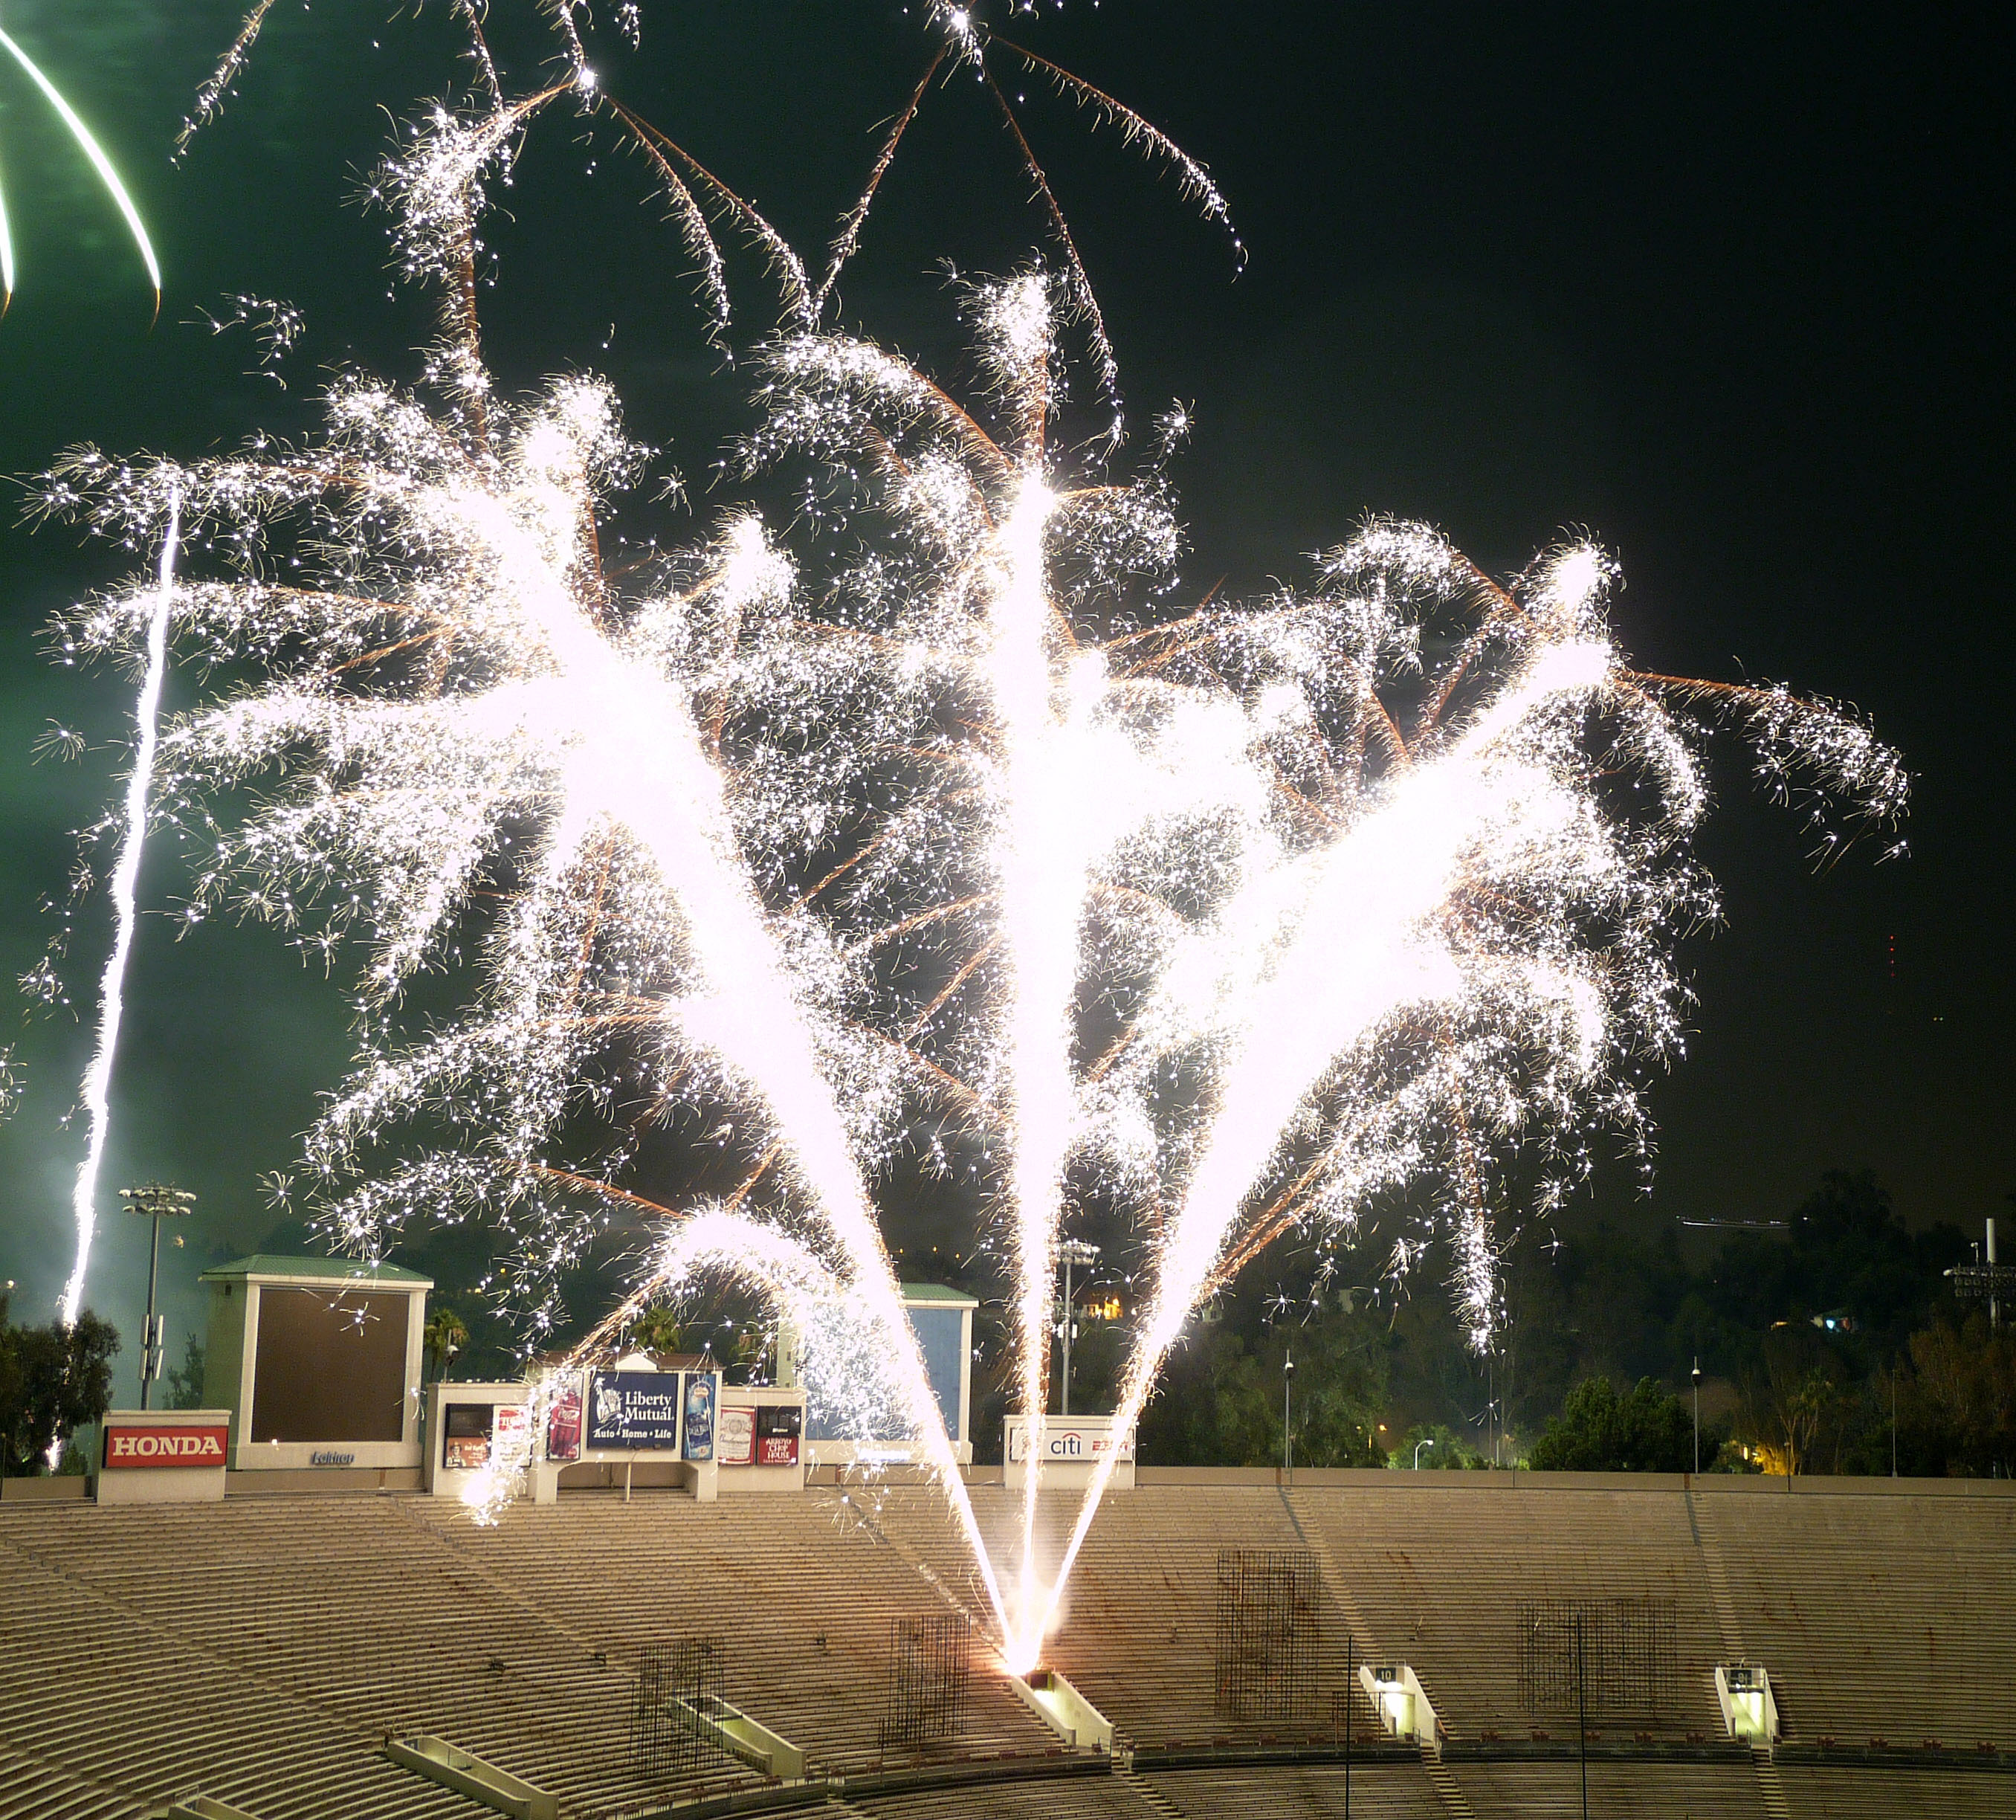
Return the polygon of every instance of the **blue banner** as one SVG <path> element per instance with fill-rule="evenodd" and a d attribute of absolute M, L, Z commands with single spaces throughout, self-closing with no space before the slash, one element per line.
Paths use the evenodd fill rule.
<path fill-rule="evenodd" d="M 684 1373 L 684 1433 L 682 1458 L 688 1461 L 711 1461 L 714 1453 L 715 1415 L 718 1400 L 718 1375 L 713 1373 Z"/>
<path fill-rule="evenodd" d="M 679 1441 L 680 1375 L 671 1373 L 617 1371 L 590 1373 L 587 1442 L 589 1447 L 677 1452 Z"/>

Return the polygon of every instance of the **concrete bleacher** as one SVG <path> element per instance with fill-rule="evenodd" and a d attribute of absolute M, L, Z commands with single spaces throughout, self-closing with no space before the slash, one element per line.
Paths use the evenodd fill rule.
<path fill-rule="evenodd" d="M 1295 1764 L 1261 1767 L 1223 1766 L 1147 1775 L 1140 1779 L 1163 1804 L 1186 1820 L 1221 1820 L 1221 1817 L 1250 1817 L 1250 1820 L 1328 1820 L 1345 1812 L 1345 1768 L 1338 1764 Z M 1364 1820 L 1440 1820 L 1445 1811 L 1421 1764 L 1382 1762 L 1355 1766 L 1352 1775 L 1352 1814 Z"/>
<path fill-rule="evenodd" d="M 1461 1736 L 1493 1730 L 1521 1737 L 1533 1728 L 1574 1728 L 1574 1706 L 1531 1712 L 1519 1704 L 1517 1609 L 1522 1600 L 1539 1598 L 1594 1603 L 1621 1598 L 1670 1600 L 1674 1606 L 1676 1659 L 1684 1666 L 1667 1710 L 1616 1722 L 1658 1736 L 1718 1735 L 1723 1729 L 1711 1674 L 1723 1653 L 1711 1591 L 1679 1498 L 1647 1498 L 1641 1490 L 1550 1485 L 1543 1495 L 1507 1495 L 1514 1476 L 1412 1474 L 1377 1500 L 1301 1488 L 1288 1500 L 1352 1591 L 1369 1632 L 1359 1645 L 1414 1667 L 1446 1726 Z"/>
<path fill-rule="evenodd" d="M 134 1811 L 131 1798 L 115 1789 L 96 1786 L 77 1771 L 20 1753 L 0 1743 L 0 1820 L 30 1820 L 41 1815 L 71 1816 L 76 1820 L 96 1820 L 96 1817 L 124 1815 Z"/>
<path fill-rule="evenodd" d="M 0 1524 L 0 1566 L 9 1609 L 0 1647 L 24 1678 L 49 1672 L 114 1687 L 123 1723 L 160 1735 L 173 1705 L 196 1685 L 208 1710 L 236 1715 L 224 1735 L 175 1738 L 144 1753 L 130 1785 L 154 1801 L 195 1787 L 275 1816 L 288 1810 L 283 1790 L 305 1775 L 328 1776 L 309 1742 L 323 1737 L 376 1789 L 369 1811 L 417 1815 L 472 1810 L 380 1761 L 375 1749 L 387 1732 L 435 1733 L 558 1796 L 570 1812 L 597 1815 L 760 1785 L 758 1772 L 718 1753 L 668 1781 L 634 1764 L 628 1740 L 632 1685 L 641 1649 L 686 1635 L 717 1635 L 725 1643 L 726 1696 L 805 1749 L 815 1775 L 880 1768 L 892 1757 L 879 1741 L 891 1620 L 946 1611 L 944 1598 L 833 1497 L 790 1502 L 751 1526 L 733 1504 L 707 1507 L 664 1494 L 631 1504 L 596 1497 L 520 1511 L 497 1529 L 477 1528 L 459 1508 L 415 1498 L 265 1498 L 209 1508 L 70 1508 L 65 1522 Z M 1056 1740 L 995 1674 L 975 1676 L 959 1755 L 1047 1754 Z M 102 1750 L 76 1707 L 59 1702 L 49 1718 L 67 1761 L 92 1761 Z M 140 1672 L 160 1639 L 177 1660 L 160 1675 Z M 160 1689 L 159 1703 L 134 1706 L 134 1687 Z M 22 1737 L 40 1738 L 25 1703 Z"/>
<path fill-rule="evenodd" d="M 509 1588 L 540 1613 L 558 1617 L 620 1661 L 633 1660 L 640 1647 L 679 1634 L 718 1634 L 729 1646 L 725 1696 L 806 1750 L 808 1773 L 847 1773 L 893 1761 L 879 1743 L 891 1619 L 944 1614 L 946 1599 L 837 1494 L 764 1501 L 760 1515 L 736 1501 L 700 1507 L 675 1497 L 628 1505 L 605 1497 L 522 1509 L 496 1529 L 479 1529 L 452 1508 L 424 1519 L 453 1557 Z M 1044 1754 L 1056 1741 L 995 1673 L 975 1673 L 958 1750 L 966 1755 Z"/>
<path fill-rule="evenodd" d="M 1588 1812 L 1607 1820 L 1766 1820 L 1768 1810 L 1755 1771 L 1748 1763 L 1710 1765 L 1596 1761 L 1588 1766 Z M 1581 1770 L 1571 1761 L 1539 1763 L 1465 1763 L 1456 1767 L 1453 1778 L 1474 1814 L 1518 1815 L 1521 1820 L 1577 1820 L 1582 1811 Z"/>
<path fill-rule="evenodd" d="M 1139 1489 L 1108 1497 L 1073 1570 L 1064 1619 L 1046 1657 L 1138 1747 L 1309 1733 L 1312 1722 L 1225 1720 L 1214 1711 L 1217 1554 L 1221 1548 L 1295 1548 L 1301 1544 L 1285 1505 L 1242 1486 Z M 1014 1560 L 1021 1515 L 1017 1496 L 994 1488 L 975 1488 L 976 1507 L 997 1560 Z M 1046 1575 L 1053 1573 L 1065 1540 L 1072 1501 L 1046 1499 L 1038 1551 Z M 1341 1686 L 1341 1638 L 1334 1638 L 1338 1656 L 1326 1679 Z M 1327 1705 L 1312 1724 L 1327 1737 L 1330 1721 Z M 893 1511 L 883 1520 L 893 1532 L 903 1519 Z M 1370 1710 L 1359 1703 L 1361 1720 L 1370 1724 Z"/>
<path fill-rule="evenodd" d="M 844 1811 L 870 1820 L 1163 1820 L 1157 1810 L 1121 1778 L 1101 1775 L 1028 1782 L 998 1782 L 891 1794 L 849 1796 L 844 1803 Z"/>
<path fill-rule="evenodd" d="M 1989 1772 L 1942 1771 L 1871 1773 L 1863 1768 L 1786 1767 L 1779 1771 L 1788 1811 L 1799 1820 L 2007 1820 L 2016 1810 L 2016 1776 Z"/>
<path fill-rule="evenodd" d="M 2012 1562 L 2016 1562 L 2016 1497 L 1975 1494 L 1897 1496 L 1875 1487 L 1857 1496 L 1851 1480 L 1820 1494 L 1805 1480 L 1790 1495 L 1778 1479 L 1776 1494 L 1696 1497 L 1705 1535 L 1721 1555 L 1748 1650 L 1771 1668 L 1785 1736 L 1800 1740 L 1917 1746 L 1929 1739 L 1965 1751 L 1983 1742 L 2016 1750 L 2016 1642 L 2011 1641 Z"/>
<path fill-rule="evenodd" d="M 387 1820 L 449 1820 L 481 1811 L 440 1789 L 417 1786 L 373 1753 L 374 1736 L 346 1722 L 325 1703 L 299 1698 L 255 1664 L 236 1664 L 203 1638 L 134 1603 L 105 1595 L 67 1567 L 70 1557 L 115 1562 L 130 1553 L 106 1513 L 74 1507 L 32 1523 L 0 1528 L 0 1702 L 13 1779 L 24 1764 L 47 1779 L 26 1812 L 52 1816 L 140 1813 L 191 1788 L 251 1806 L 271 1820 L 341 1810 Z M 180 1579 L 190 1552 L 149 1552 L 153 1580 L 164 1588 Z M 56 1561 L 28 1559 L 19 1545 L 21 1529 L 32 1529 Z"/>
<path fill-rule="evenodd" d="M 388 1761 L 386 1734 L 433 1733 L 557 1796 L 565 1816 L 609 1820 L 761 1789 L 758 1771 L 718 1753 L 676 1772 L 639 1763 L 630 1749 L 629 1704 L 641 1652 L 688 1636 L 722 1639 L 726 1698 L 802 1748 L 836 1815 L 1296 1819 L 1342 1813 L 1342 1766 L 1331 1760 L 1347 1709 L 1363 1741 L 1377 1730 L 1362 1696 L 1341 1704 L 1346 1637 L 1358 1658 L 1408 1663 L 1426 1686 L 1452 1742 L 1444 1758 L 1363 1749 L 1353 1777 L 1354 1816 L 1579 1815 L 1575 1717 L 1521 1706 L 1514 1613 L 1521 1598 L 1671 1600 L 1676 1660 L 1669 1710 L 1604 1728 L 1589 1765 L 1590 1811 L 1614 1816 L 2016 1815 L 2016 1487 L 1775 1482 L 1359 1472 L 1143 1486 L 1111 1497 L 1090 1533 L 1046 1658 L 1114 1723 L 1123 1774 L 1067 1753 L 1003 1680 L 984 1644 L 976 1650 L 967 1719 L 955 1739 L 907 1753 L 881 1745 L 891 1622 L 966 1608 L 984 1638 L 987 1602 L 941 1500 L 927 1488 L 849 1487 L 700 1506 L 679 1494 L 574 1495 L 479 1528 L 459 1506 L 407 1495 L 243 1497 L 207 1507 L 9 1504 L 0 1513 L 0 1819 L 137 1820 L 197 1789 L 267 1819 L 468 1820 L 488 1811 Z M 1214 1707 L 1217 1552 L 1230 1548 L 1309 1550 L 1324 1575 L 1319 1694 L 1296 1719 L 1229 1721 Z M 1712 1669 L 1746 1652 L 1771 1670 L 1788 1746 L 1776 1766 L 1723 1744 Z M 1013 1562 L 1020 1501 L 999 1487 L 974 1486 L 975 1513 L 1003 1564 Z M 1046 1497 L 1039 1558 L 1055 1562 L 1075 1500 Z M 936 1769 L 1046 1779 L 913 1786 Z"/>

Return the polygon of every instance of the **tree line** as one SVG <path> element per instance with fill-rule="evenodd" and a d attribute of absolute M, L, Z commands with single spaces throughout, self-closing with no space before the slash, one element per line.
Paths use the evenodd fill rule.
<path fill-rule="evenodd" d="M 1395 1465 L 1442 1469 L 1517 1465 L 1557 1470 L 1690 1470 L 1696 1459 L 1692 1374 L 1697 1360 L 1705 1381 L 1698 1454 L 1703 1470 L 1888 1474 L 1913 1476 L 2008 1476 L 2016 1472 L 2016 1339 L 2007 1325 L 1992 1329 L 1982 1304 L 1956 1300 L 1946 1270 L 1975 1255 L 1970 1239 L 1950 1222 L 1912 1231 L 1871 1173 L 1831 1172 L 1780 1229 L 1726 1231 L 1694 1256 L 1673 1227 L 1651 1234 L 1600 1220 L 1582 1231 L 1521 1238 L 1503 1258 L 1504 1321 L 1488 1357 L 1471 1351 L 1433 1284 L 1433 1257 L 1420 1267 L 1424 1292 L 1400 1296 L 1350 1252 L 1265 1260 L 1189 1324 L 1139 1431 L 1143 1463 L 1273 1466 L 1283 1460 L 1284 1422 L 1292 1427 L 1294 1461 L 1305 1466 Z M 1074 1349 L 1071 1407 L 1084 1413 L 1108 1409 L 1129 1338 L 1124 1324 L 1081 1323 Z M 984 1375 L 976 1387 L 983 1446 L 1006 1392 Z M 1284 1397 L 1284 1362 L 1294 1359 L 1291 1399 Z"/>
<path fill-rule="evenodd" d="M 1650 1234 L 1600 1220 L 1582 1231 L 1515 1242 L 1503 1261 L 1504 1321 L 1488 1357 L 1469 1349 L 1442 1296 L 1396 1293 L 1365 1251 L 1265 1259 L 1189 1324 L 1140 1425 L 1139 1457 L 1147 1465 L 1275 1465 L 1290 1435 L 1299 1465 L 1682 1472 L 1696 1459 L 1691 1374 L 1697 1360 L 1706 1382 L 1698 1448 L 1705 1470 L 1939 1476 L 2016 1476 L 2016 1331 L 1991 1324 L 1983 1303 L 1956 1300 L 1947 1270 L 1975 1255 L 1970 1239 L 1950 1223 L 1913 1231 L 1871 1173 L 1834 1172 L 1778 1231 L 1726 1231 L 1706 1253 L 1691 1256 L 1673 1228 Z M 13 1325 L 0 1295 L 0 1473 L 41 1472 L 54 1445 L 109 1407 L 117 1332 L 88 1310 L 71 1327 Z M 976 1279 L 981 1297 L 974 1427 L 979 1458 L 998 1458 L 1009 1397 L 999 1298 Z M 1124 1317 L 1111 1323 L 1081 1319 L 1074 1342 L 1071 1407 L 1082 1414 L 1110 1411 L 1130 1337 Z M 451 1293 L 437 1309 L 427 1336 L 430 1372 L 506 1361 L 495 1336 L 472 1336 Z M 202 1349 L 193 1335 L 164 1387 L 167 1407 L 201 1402 Z M 743 1309 L 744 1342 L 763 1330 Z M 1114 1291 L 1095 1282 L 1086 1301 Z"/>

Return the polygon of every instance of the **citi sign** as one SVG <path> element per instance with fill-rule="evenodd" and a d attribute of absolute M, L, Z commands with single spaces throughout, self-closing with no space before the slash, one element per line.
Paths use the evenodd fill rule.
<path fill-rule="evenodd" d="M 1134 1434 L 1131 1429 L 1116 1434 L 1111 1429 L 1109 1418 L 1100 1418 L 1082 1422 L 1053 1418 L 1046 1423 L 1043 1437 L 1044 1454 L 1047 1461 L 1060 1464 L 1089 1463 L 1111 1454 L 1121 1464 L 1134 1458 Z M 1028 1454 L 1027 1424 L 1020 1417 L 1010 1418 L 1007 1430 L 1007 1461 L 1013 1465 L 1024 1462 Z"/>
<path fill-rule="evenodd" d="M 223 1466 L 226 1461 L 227 1426 L 179 1425 L 154 1427 L 120 1426 L 106 1429 L 105 1464 L 108 1469 Z"/>

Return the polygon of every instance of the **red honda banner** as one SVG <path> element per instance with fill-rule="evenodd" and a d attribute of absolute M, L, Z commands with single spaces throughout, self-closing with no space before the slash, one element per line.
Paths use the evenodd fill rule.
<path fill-rule="evenodd" d="M 141 1425 L 121 1424 L 106 1427 L 104 1463 L 106 1469 L 222 1466 L 226 1463 L 227 1425 Z"/>

